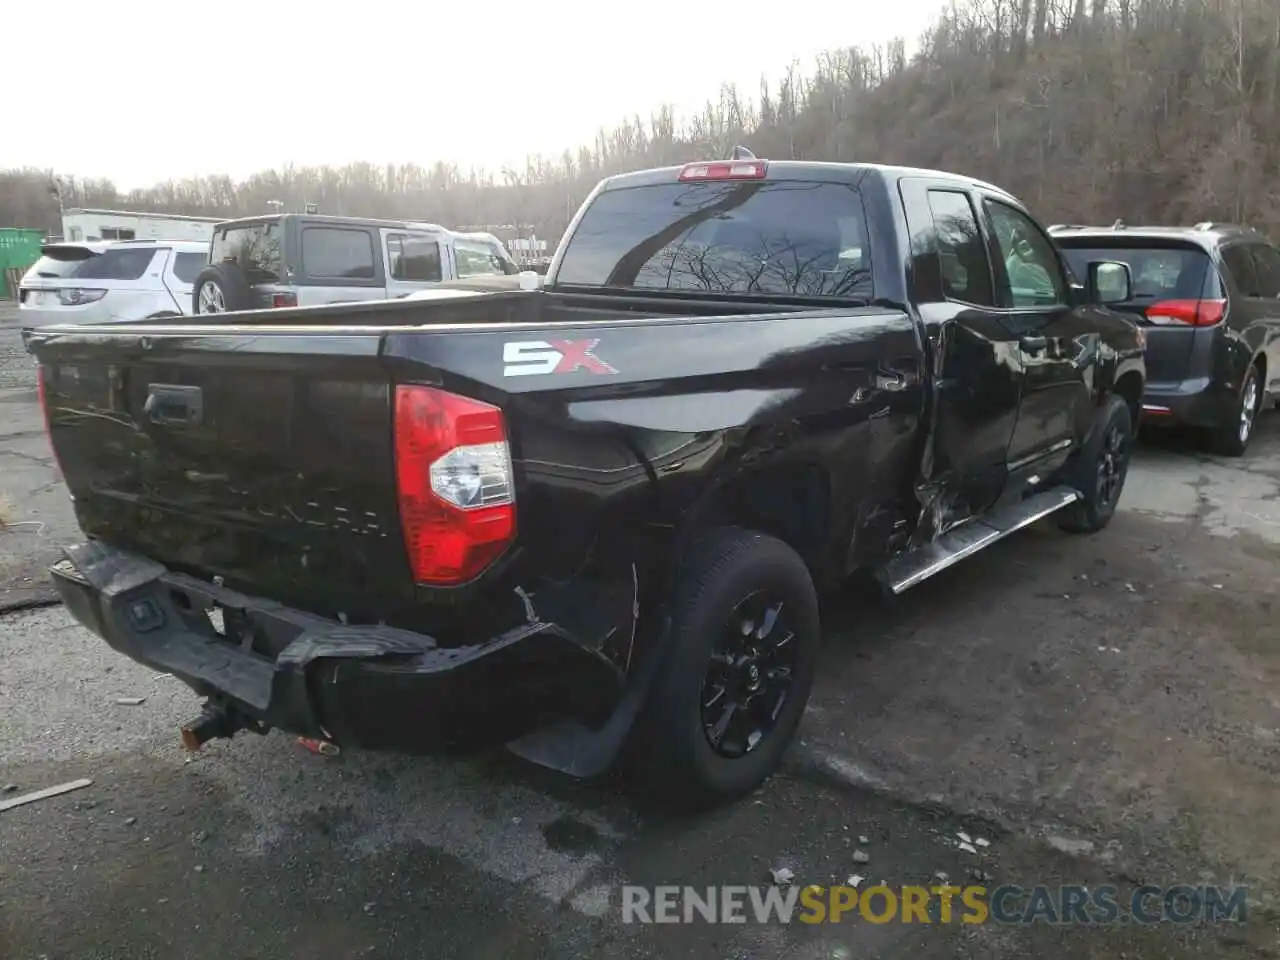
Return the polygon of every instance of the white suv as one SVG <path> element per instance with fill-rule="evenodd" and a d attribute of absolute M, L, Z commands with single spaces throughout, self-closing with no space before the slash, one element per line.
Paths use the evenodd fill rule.
<path fill-rule="evenodd" d="M 42 257 L 26 272 L 19 286 L 19 320 L 23 331 L 54 323 L 111 322 L 131 322 L 150 318 L 191 314 L 193 281 L 208 262 L 208 245 L 205 241 L 100 241 L 51 243 L 42 246 Z"/>

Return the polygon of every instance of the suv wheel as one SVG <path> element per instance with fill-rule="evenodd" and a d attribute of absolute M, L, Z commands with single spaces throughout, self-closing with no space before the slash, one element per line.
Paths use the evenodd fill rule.
<path fill-rule="evenodd" d="M 196 305 L 196 312 L 204 314 L 226 312 L 225 299 L 220 285 L 215 281 L 211 279 L 206 281 L 200 286 Z"/>
<path fill-rule="evenodd" d="M 1256 420 L 1261 408 L 1263 390 L 1258 365 L 1252 364 L 1247 372 L 1231 413 L 1213 435 L 1213 445 L 1220 454 L 1231 457 L 1239 457 L 1244 455 L 1253 436 Z"/>
<path fill-rule="evenodd" d="M 698 809 L 735 799 L 755 789 L 776 770 L 804 711 L 812 683 L 819 644 L 819 610 L 815 589 L 804 561 L 791 547 L 773 537 L 740 528 L 721 528 L 710 532 L 687 555 L 673 599 L 670 654 L 657 678 L 637 735 L 639 784 L 648 796 L 671 808 Z"/>
<path fill-rule="evenodd" d="M 194 314 L 209 314 L 251 309 L 253 305 L 252 289 L 244 272 L 236 264 L 225 263 L 211 265 L 202 270 L 193 285 L 192 308 Z"/>

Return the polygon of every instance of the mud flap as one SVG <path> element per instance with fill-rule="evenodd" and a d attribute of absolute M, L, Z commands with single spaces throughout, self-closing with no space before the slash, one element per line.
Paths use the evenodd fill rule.
<path fill-rule="evenodd" d="M 647 700 L 649 692 L 673 640 L 670 629 L 663 629 L 640 662 L 628 677 L 624 692 L 613 712 L 599 728 L 593 729 L 575 720 L 563 720 L 505 744 L 509 751 L 527 761 L 576 778 L 589 779 L 605 773 L 616 761 Z"/>

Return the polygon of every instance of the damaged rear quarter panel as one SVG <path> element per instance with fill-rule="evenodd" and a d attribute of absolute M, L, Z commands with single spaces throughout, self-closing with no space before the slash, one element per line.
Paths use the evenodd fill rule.
<path fill-rule="evenodd" d="M 603 542 L 612 561 L 622 562 L 643 554 L 646 539 L 666 536 L 697 516 L 707 502 L 748 475 L 780 477 L 792 466 L 821 475 L 823 488 L 839 490 L 839 498 L 828 498 L 824 540 L 814 550 L 815 559 L 842 558 L 859 520 L 851 505 L 892 496 L 908 472 L 923 399 L 921 349 L 916 324 L 907 313 L 882 306 L 719 317 L 607 320 L 599 323 L 505 324 L 437 337 L 392 334 L 383 349 L 396 377 L 423 378 L 503 407 L 509 423 L 517 481 L 517 513 L 524 568 L 549 577 L 572 576 Z M 555 364 L 536 355 L 567 340 L 575 345 L 559 352 L 590 361 Z M 905 375 L 908 389 L 886 390 L 877 374 L 887 366 Z M 511 374 L 513 356 L 545 372 Z"/>

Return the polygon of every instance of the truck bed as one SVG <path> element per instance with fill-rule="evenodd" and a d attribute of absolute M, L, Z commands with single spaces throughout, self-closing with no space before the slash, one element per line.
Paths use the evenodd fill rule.
<path fill-rule="evenodd" d="M 215 325 L 197 317 L 142 324 L 44 327 L 29 343 L 38 360 L 52 443 L 86 534 L 196 577 L 221 576 L 228 585 L 324 614 L 390 622 L 450 601 L 446 592 L 421 589 L 410 574 L 398 513 L 392 398 L 397 383 L 425 383 L 499 407 L 507 419 L 518 493 L 518 550 L 508 569 L 570 575 L 606 530 L 636 515 L 658 525 L 677 519 L 707 466 L 723 455 L 730 435 L 809 413 L 826 416 L 846 402 L 852 368 L 863 367 L 869 385 L 879 363 L 894 360 L 903 369 L 921 362 L 916 330 L 906 313 L 879 307 L 777 311 L 776 307 L 697 302 L 672 298 L 582 297 L 520 291 L 434 301 L 396 301 L 222 314 Z M 580 362 L 553 370 L 539 359 L 549 348 Z M 884 439 L 891 451 L 910 440 L 906 428 Z M 859 340 L 849 340 L 851 314 L 859 316 Z"/>

